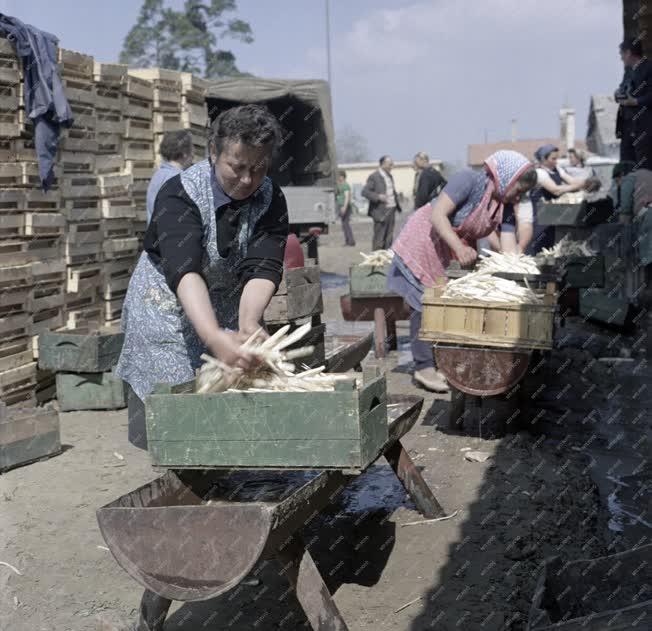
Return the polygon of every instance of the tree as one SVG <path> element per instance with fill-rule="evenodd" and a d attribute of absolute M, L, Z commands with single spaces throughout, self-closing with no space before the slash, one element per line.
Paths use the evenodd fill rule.
<path fill-rule="evenodd" d="M 347 125 L 338 131 L 336 139 L 336 147 L 337 159 L 339 163 L 346 163 L 363 162 L 369 160 L 369 150 L 366 138 L 354 130 L 351 126 Z"/>
<path fill-rule="evenodd" d="M 244 74 L 238 70 L 233 52 L 219 48 L 217 43 L 227 36 L 250 44 L 253 40 L 251 28 L 247 22 L 237 19 L 229 19 L 223 15 L 236 10 L 236 0 L 185 0 L 183 10 L 179 11 L 166 7 L 165 0 L 144 0 L 137 23 L 131 29 L 125 38 L 120 56 L 120 62 L 139 67 L 158 67 L 189 72 L 211 78 Z"/>

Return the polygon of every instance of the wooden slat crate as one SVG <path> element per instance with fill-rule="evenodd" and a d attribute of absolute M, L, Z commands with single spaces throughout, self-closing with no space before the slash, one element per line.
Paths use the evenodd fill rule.
<path fill-rule="evenodd" d="M 3 342 L 28 337 L 32 321 L 32 318 L 30 314 L 22 314 L 18 315 L 13 315 L 4 317 L 0 317 L 0 338 Z"/>
<path fill-rule="evenodd" d="M 21 79 L 21 66 L 15 52 L 13 45 L 5 38 L 0 38 L 0 83 L 3 84 L 15 85 L 20 83 Z"/>
<path fill-rule="evenodd" d="M 78 129 L 85 129 L 91 131 L 96 131 L 97 123 L 95 104 L 95 97 L 93 100 L 93 104 L 86 104 L 72 103 L 71 108 L 74 118 L 74 127 Z"/>
<path fill-rule="evenodd" d="M 579 203 L 566 204 L 560 203 L 539 203 L 537 210 L 537 221 L 540 225 L 553 226 L 589 226 L 596 225 L 608 221 L 612 214 L 612 205 L 610 201 L 606 200 L 598 200 L 592 202 L 586 201 Z"/>
<path fill-rule="evenodd" d="M 153 86 L 151 82 L 133 75 L 131 71 L 129 71 L 122 84 L 122 93 L 145 101 L 153 101 Z"/>
<path fill-rule="evenodd" d="M 100 200 L 95 197 L 86 198 L 86 197 L 66 199 L 63 204 L 61 211 L 69 222 L 99 221 L 102 215 L 101 213 Z M 96 192 L 99 194 L 99 187 Z"/>
<path fill-rule="evenodd" d="M 103 219 L 101 227 L 103 239 L 124 238 L 132 236 L 133 228 L 133 224 L 131 218 L 117 218 L 115 219 Z"/>
<path fill-rule="evenodd" d="M 7 213 L 0 215 L 0 239 L 15 239 L 21 237 L 24 232 L 24 225 L 25 221 L 23 213 Z"/>
<path fill-rule="evenodd" d="M 4 188 L 19 187 L 40 187 L 40 179 L 38 169 L 38 164 L 35 162 L 16 162 L 14 163 L 0 163 L 0 187 Z"/>
<path fill-rule="evenodd" d="M 172 112 L 180 116 L 182 110 L 181 99 L 181 94 L 180 90 L 176 90 L 169 88 L 166 86 L 154 86 L 154 97 L 153 102 L 154 110 L 160 112 Z"/>
<path fill-rule="evenodd" d="M 185 103 L 181 116 L 181 120 L 184 126 L 197 125 L 195 126 L 205 127 L 208 120 L 208 112 L 206 107 L 207 106 L 193 103 Z"/>
<path fill-rule="evenodd" d="M 105 262 L 103 267 L 104 281 L 109 282 L 127 277 L 130 277 L 137 264 L 137 258 L 124 258 Z"/>
<path fill-rule="evenodd" d="M 157 67 L 152 68 L 148 68 L 128 69 L 129 76 L 137 77 L 152 84 L 153 86 L 160 85 L 165 85 L 181 91 L 183 79 L 181 72 L 173 70 Z"/>
<path fill-rule="evenodd" d="M 122 300 L 126 294 L 129 284 L 130 278 L 128 275 L 113 279 L 105 279 L 101 292 L 102 301 L 111 301 L 119 299 Z M 117 305 L 109 306 L 109 310 L 113 310 Z M 120 304 L 118 308 L 122 309 L 122 304 Z M 111 320 L 115 318 L 108 317 L 107 319 Z"/>
<path fill-rule="evenodd" d="M 20 137 L 11 139 L 8 151 L 9 151 L 7 161 L 12 162 L 25 161 L 29 162 L 34 160 L 36 156 L 34 142 L 33 138 Z"/>
<path fill-rule="evenodd" d="M 59 68 L 63 76 L 79 77 L 87 81 L 92 81 L 94 69 L 94 60 L 92 56 L 86 55 L 75 51 L 59 48 L 57 60 L 59 65 Z"/>
<path fill-rule="evenodd" d="M 39 284 L 30 290 L 28 301 L 28 311 L 34 314 L 35 319 L 37 313 L 51 310 L 63 307 L 64 303 L 64 285 L 57 283 Z"/>
<path fill-rule="evenodd" d="M 61 151 L 59 155 L 58 163 L 64 176 L 68 174 L 93 174 L 95 167 L 95 153 L 79 152 Z"/>
<path fill-rule="evenodd" d="M 125 140 L 123 143 L 125 160 L 144 161 L 151 161 L 154 157 L 154 143 L 142 140 Z"/>
<path fill-rule="evenodd" d="M 103 239 L 101 228 L 101 220 L 89 222 L 73 223 L 68 222 L 66 236 L 66 245 L 77 245 L 98 244 L 102 243 Z"/>
<path fill-rule="evenodd" d="M 61 251 L 62 245 L 60 239 L 40 238 L 41 239 L 30 238 L 28 239 L 5 241 L 0 241 L 0 267 L 7 266 L 21 265 L 37 261 L 44 261 L 57 260 L 61 258 Z"/>
<path fill-rule="evenodd" d="M 0 373 L 29 363 L 32 361 L 32 352 L 28 337 L 23 337 L 8 341 L 0 341 Z"/>
<path fill-rule="evenodd" d="M 38 336 L 51 330 L 55 330 L 63 326 L 64 321 L 63 308 L 59 307 L 44 311 L 34 313 L 32 317 L 33 321 L 28 332 L 30 336 Z"/>
<path fill-rule="evenodd" d="M 84 266 L 96 263 L 100 263 L 102 259 L 101 247 L 101 243 L 84 243 L 80 244 L 72 243 L 65 243 L 65 258 L 67 265 L 74 266 Z"/>
<path fill-rule="evenodd" d="M 83 288 L 79 291 L 74 293 L 65 293 L 65 303 L 66 309 L 72 310 L 89 307 L 99 304 L 98 287 L 88 285 L 90 286 Z"/>
<path fill-rule="evenodd" d="M 25 192 L 25 202 L 24 211 L 47 212 L 60 212 L 61 202 L 61 192 L 58 190 L 48 190 L 47 193 L 40 190 L 35 190 L 31 189 Z"/>
<path fill-rule="evenodd" d="M 104 154 L 96 155 L 95 166 L 95 173 L 99 175 L 118 175 L 124 173 L 124 160 L 122 155 Z"/>
<path fill-rule="evenodd" d="M 151 121 L 141 120 L 142 119 L 125 118 L 123 125 L 123 134 L 125 138 L 136 140 L 146 140 L 150 142 L 153 140 L 154 129 Z"/>
<path fill-rule="evenodd" d="M 60 146 L 63 150 L 75 152 L 90 152 L 94 153 L 98 151 L 98 142 L 95 130 L 77 129 L 73 127 L 64 131 L 60 140 Z"/>
<path fill-rule="evenodd" d="M 101 154 L 121 154 L 123 145 L 121 134 L 117 133 L 108 134 L 102 133 L 97 135 L 97 152 Z"/>
<path fill-rule="evenodd" d="M 31 290 L 29 287 L 13 287 L 0 290 L 0 294 L 2 298 L 0 305 L 0 317 L 5 317 L 21 313 L 25 313 L 29 311 L 29 298 Z"/>
<path fill-rule="evenodd" d="M 113 86 L 120 88 L 127 75 L 128 66 L 124 64 L 120 64 L 102 63 L 94 61 L 93 78 L 96 83 Z"/>
<path fill-rule="evenodd" d="M 372 378 L 359 388 L 353 378 L 340 382 L 332 392 L 297 392 L 261 393 L 231 392 L 215 394 L 182 393 L 183 387 L 161 386 L 146 398 L 146 413 L 148 448 L 154 466 L 192 468 L 215 467 L 331 468 L 362 469 L 375 459 L 388 436 L 385 376 Z"/>
<path fill-rule="evenodd" d="M 100 134 L 118 134 L 122 133 L 124 127 L 124 123 L 121 111 L 117 111 L 98 109 L 97 112 L 97 122 L 96 131 Z"/>
<path fill-rule="evenodd" d="M 54 331 L 41 335 L 39 353 L 39 368 L 57 371 L 85 373 L 101 373 L 109 371 L 117 364 L 125 337 L 122 333 L 108 332 L 86 329 Z"/>
<path fill-rule="evenodd" d="M 443 287 L 426 288 L 423 298 L 422 323 L 418 338 L 439 343 L 489 347 L 547 349 L 552 348 L 556 296 L 552 294 L 545 297 L 547 304 L 522 304 L 496 303 L 442 298 Z"/>
<path fill-rule="evenodd" d="M 106 323 L 115 323 L 121 320 L 122 309 L 124 300 L 124 296 L 108 300 L 103 300 L 103 321 Z"/>
<path fill-rule="evenodd" d="M 105 259 L 117 259 L 136 255 L 138 250 L 138 239 L 134 237 L 113 239 L 102 242 L 102 248 Z"/>
<path fill-rule="evenodd" d="M 133 201 L 131 197 L 113 197 L 109 198 L 103 198 L 101 201 L 101 216 L 105 219 L 129 219 L 135 217 L 135 211 Z"/>
<path fill-rule="evenodd" d="M 46 262 L 35 262 L 31 263 L 31 276 L 35 284 L 46 284 L 57 283 L 65 285 L 67 271 L 65 262 L 62 258 L 61 260 L 53 260 Z"/>
<path fill-rule="evenodd" d="M 5 401 L 10 395 L 18 393 L 19 395 L 26 390 L 33 388 L 36 384 L 36 362 L 30 362 L 23 365 L 6 371 L 0 372 L 0 400 Z"/>
<path fill-rule="evenodd" d="M 125 196 L 129 196 L 133 178 L 131 174 L 112 174 L 108 175 L 98 175 L 97 178 L 100 189 L 100 195 L 106 197 Z"/>
<path fill-rule="evenodd" d="M 16 265 L 11 265 L 0 267 L 0 292 L 4 289 L 11 287 L 29 286 L 33 283 L 32 264 L 26 263 L 28 264 Z"/>
<path fill-rule="evenodd" d="M 95 85 L 90 81 L 83 81 L 77 78 L 63 76 L 62 81 L 65 95 L 67 99 L 71 104 L 90 105 L 90 106 L 94 105 L 96 96 L 95 89 Z"/>
<path fill-rule="evenodd" d="M 23 212 L 26 207 L 26 191 L 19 189 L 8 189 L 0 189 L 0 213 L 10 212 Z"/>
<path fill-rule="evenodd" d="M 355 265 L 350 267 L 350 293 L 352 297 L 369 297 L 387 295 L 391 293 L 387 287 L 387 276 L 390 265 L 389 264 L 382 266 L 375 266 Z"/>
<path fill-rule="evenodd" d="M 123 116 L 126 118 L 134 118 L 147 120 L 151 121 L 153 111 L 152 102 L 144 99 L 128 95 L 123 95 Z"/>
<path fill-rule="evenodd" d="M 580 291 L 579 306 L 580 315 L 584 316 L 585 318 L 616 326 L 623 326 L 626 324 L 630 308 L 630 301 L 620 297 L 609 291 L 597 289 L 585 289 Z"/>
<path fill-rule="evenodd" d="M 0 112 L 7 113 L 14 113 L 18 111 L 21 105 L 21 101 L 18 86 L 16 85 L 8 85 L 0 84 Z"/>
<path fill-rule="evenodd" d="M 8 409 L 4 403 L 0 402 L 0 470 L 5 470 L 59 454 L 61 450 L 59 417 L 55 408 L 51 406 L 37 408 L 21 406 L 14 409 Z"/>
<path fill-rule="evenodd" d="M 123 106 L 125 97 L 120 88 L 100 84 L 96 84 L 96 96 L 95 105 L 97 109 L 98 117 L 100 113 L 105 117 L 109 115 L 117 115 L 122 117 L 123 113 Z"/>
<path fill-rule="evenodd" d="M 78 309 L 64 310 L 65 326 L 70 329 L 75 329 L 92 326 L 99 326 L 103 323 L 101 306 L 97 305 L 92 305 L 94 306 Z"/>
<path fill-rule="evenodd" d="M 180 130 L 183 126 L 180 113 L 175 113 L 155 111 L 153 119 L 153 130 L 155 134 L 155 143 L 157 153 L 162 139 L 162 135 L 166 132 Z"/>
<path fill-rule="evenodd" d="M 41 237 L 60 236 L 64 234 L 66 225 L 66 218 L 60 213 L 39 213 L 29 212 L 24 214 L 24 222 L 23 231 L 25 236 L 36 237 Z"/>
<path fill-rule="evenodd" d="M 57 398 L 61 411 L 86 410 L 114 410 L 126 407 L 126 384 L 111 372 L 97 373 L 72 373 L 58 372 L 56 378 Z"/>
<path fill-rule="evenodd" d="M 208 88 L 210 84 L 210 82 L 197 76 L 187 72 L 181 72 L 181 89 L 183 95 L 198 102 L 203 102 Z"/>
<path fill-rule="evenodd" d="M 97 177 L 93 174 L 83 174 L 79 175 L 66 175 L 61 178 L 61 192 L 64 199 L 94 198 L 99 196 L 99 187 Z"/>
<path fill-rule="evenodd" d="M 320 270 L 317 266 L 285 270 L 284 277 L 276 293 L 265 311 L 264 318 L 266 322 L 271 323 L 286 322 L 322 313 L 323 307 L 320 278 Z"/>
<path fill-rule="evenodd" d="M 81 265 L 74 267 L 67 267 L 66 290 L 67 293 L 80 293 L 86 291 L 90 288 L 100 289 L 103 281 L 103 265 L 100 263 Z"/>
<path fill-rule="evenodd" d="M 125 172 L 130 173 L 135 180 L 140 179 L 150 179 L 152 176 L 156 168 L 154 160 L 139 161 L 127 160 L 125 162 Z"/>
<path fill-rule="evenodd" d="M 35 389 L 35 394 L 38 405 L 43 405 L 50 401 L 56 399 L 56 375 L 49 371 L 45 371 L 37 370 L 37 383 Z"/>

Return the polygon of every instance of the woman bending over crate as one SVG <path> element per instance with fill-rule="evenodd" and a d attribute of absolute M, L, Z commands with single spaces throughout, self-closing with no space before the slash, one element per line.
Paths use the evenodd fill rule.
<path fill-rule="evenodd" d="M 445 270 L 452 259 L 458 260 L 463 267 L 471 264 L 477 259 L 476 240 L 487 237 L 494 248 L 499 250 L 499 238 L 496 232 L 502 221 L 504 203 L 517 203 L 521 196 L 536 184 L 536 173 L 532 164 L 518 152 L 505 150 L 494 153 L 486 160 L 482 171 L 463 170 L 453 175 L 438 196 L 414 213 L 407 222 L 392 246 L 395 255 L 388 274 L 388 288 L 403 297 L 412 310 L 410 322 L 411 348 L 415 365 L 414 379 L 420 385 L 432 391 L 446 391 L 448 386 L 443 374 L 436 370 L 431 344 L 417 339 L 421 324 L 422 298 L 424 287 L 434 287 L 438 278 L 445 278 Z"/>
<path fill-rule="evenodd" d="M 129 441 L 139 447 L 147 449 L 143 399 L 158 383 L 179 384 L 193 379 L 202 353 L 207 352 L 228 365 L 248 368 L 254 359 L 240 347 L 242 342 L 258 329 L 265 310 L 281 281 L 285 246 L 288 233 L 287 205 L 282 190 L 266 176 L 281 135 L 278 122 L 265 107 L 246 105 L 223 111 L 211 126 L 208 159 L 198 163 L 166 182 L 156 197 L 153 216 L 144 238 L 144 249 L 130 282 L 122 313 L 122 326 L 125 338 L 116 374 L 129 384 Z"/>

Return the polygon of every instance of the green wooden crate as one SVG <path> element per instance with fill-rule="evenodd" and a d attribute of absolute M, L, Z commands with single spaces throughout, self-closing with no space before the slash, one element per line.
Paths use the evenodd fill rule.
<path fill-rule="evenodd" d="M 356 265 L 350 267 L 350 293 L 353 298 L 379 296 L 385 296 L 391 293 L 387 287 L 387 275 L 391 264 L 387 264 L 382 266 Z"/>
<path fill-rule="evenodd" d="M 537 204 L 536 215 L 536 220 L 539 225 L 552 226 L 594 226 L 609 221 L 613 214 L 613 205 L 610 199 L 606 198 L 597 200 L 578 203 L 549 203 L 541 202 Z"/>
<path fill-rule="evenodd" d="M 335 392 L 300 392 L 266 393 L 229 392 L 216 394 L 194 394 L 190 383 L 180 387 L 161 386 L 146 398 L 146 411 L 148 447 L 154 465 L 178 468 L 229 467 L 258 468 L 320 468 L 363 469 L 375 460 L 388 436 L 387 421 L 386 382 L 384 376 L 375 376 L 358 389 L 354 378 L 338 383 Z"/>
<path fill-rule="evenodd" d="M 600 256 L 592 257 L 571 257 L 567 259 L 564 265 L 565 273 L 565 281 L 567 286 L 577 288 L 603 287 L 605 279 L 605 264 L 604 257 Z"/>
<path fill-rule="evenodd" d="M 57 411 L 52 407 L 7 409 L 4 403 L 0 402 L 0 470 L 4 470 L 57 454 L 61 451 L 59 417 Z"/>
<path fill-rule="evenodd" d="M 607 324 L 618 326 L 623 326 L 626 321 L 630 305 L 629 301 L 609 294 L 605 291 L 590 289 L 586 289 L 580 291 L 579 306 L 579 311 L 581 316 Z"/>
<path fill-rule="evenodd" d="M 81 329 L 73 329 L 64 331 L 43 333 L 39 337 L 39 368 L 48 370 L 85 373 L 101 373 L 109 371 L 116 365 L 122 348 L 124 337 L 122 333 L 106 333 Z"/>
<path fill-rule="evenodd" d="M 319 314 L 323 312 L 323 304 L 320 277 L 320 268 L 316 266 L 307 267 L 285 270 L 283 279 L 276 293 L 272 298 L 264 314 L 265 323 L 284 323 Z"/>
<path fill-rule="evenodd" d="M 57 397 L 61 411 L 86 410 L 114 410 L 126 407 L 126 383 L 115 376 L 113 372 L 95 373 L 67 373 L 59 372 L 56 376 L 56 383 Z"/>

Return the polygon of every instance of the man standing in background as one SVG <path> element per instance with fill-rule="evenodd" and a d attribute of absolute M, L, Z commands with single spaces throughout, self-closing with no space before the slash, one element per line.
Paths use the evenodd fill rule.
<path fill-rule="evenodd" d="M 369 200 L 368 214 L 372 217 L 374 224 L 372 250 L 389 249 L 392 244 L 396 212 L 402 212 L 391 172 L 393 165 L 391 157 L 386 155 L 379 159 L 379 169 L 370 175 L 362 191 L 362 196 Z"/>
<path fill-rule="evenodd" d="M 192 164 L 193 149 L 191 133 L 187 130 L 180 130 L 165 133 L 159 149 L 162 161 L 159 167 L 152 177 L 148 187 L 146 199 L 147 222 L 149 225 L 154 209 L 154 204 L 158 193 L 165 182 L 187 168 Z"/>
<path fill-rule="evenodd" d="M 413 164 L 416 172 L 415 176 L 414 195 L 414 209 L 420 208 L 435 198 L 446 184 L 446 179 L 430 164 L 429 155 L 422 151 L 415 155 Z"/>

